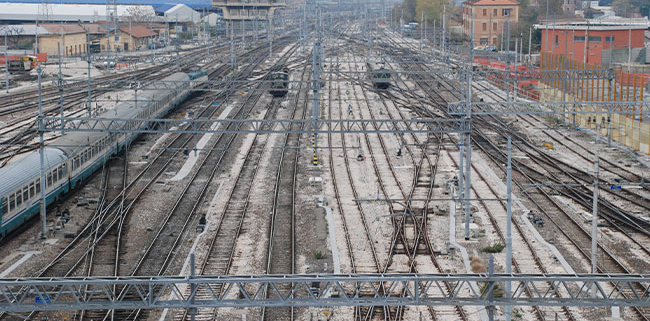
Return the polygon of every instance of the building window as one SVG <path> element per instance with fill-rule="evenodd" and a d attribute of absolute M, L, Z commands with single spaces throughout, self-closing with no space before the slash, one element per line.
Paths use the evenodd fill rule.
<path fill-rule="evenodd" d="M 493 28 L 492 29 L 493 31 L 497 31 L 497 24 L 495 21 L 493 24 Z"/>
<path fill-rule="evenodd" d="M 486 31 L 487 29 L 487 23 L 483 22 L 485 23 L 482 23 L 482 31 Z"/>
<path fill-rule="evenodd" d="M 603 39 L 599 36 L 590 36 L 589 38 L 589 42 L 601 42 L 602 40 Z"/>
<path fill-rule="evenodd" d="M 577 42 L 584 42 L 586 38 L 584 37 L 586 36 L 574 36 L 574 41 Z"/>
<path fill-rule="evenodd" d="M 555 45 L 558 46 L 559 42 L 559 36 L 557 35 L 555 35 Z"/>
<path fill-rule="evenodd" d="M 493 16 L 498 16 L 498 10 L 497 9 L 493 9 Z"/>
<path fill-rule="evenodd" d="M 487 9 L 483 9 L 483 16 L 487 16 Z"/>
<path fill-rule="evenodd" d="M 613 42 L 615 39 L 615 37 L 614 36 L 606 36 L 605 39 L 606 42 L 611 42 L 609 41 Z"/>
<path fill-rule="evenodd" d="M 512 11 L 512 9 L 503 9 L 503 16 L 510 16 Z"/>
<path fill-rule="evenodd" d="M 480 40 L 480 44 L 483 45 L 487 45 L 488 43 L 488 38 L 486 37 L 482 37 Z"/>

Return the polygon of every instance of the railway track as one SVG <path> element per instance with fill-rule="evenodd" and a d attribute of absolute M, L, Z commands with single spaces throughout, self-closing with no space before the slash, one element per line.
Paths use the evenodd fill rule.
<path fill-rule="evenodd" d="M 223 56 L 218 55 L 219 50 L 224 51 L 229 50 L 229 45 L 216 45 L 212 54 L 213 58 L 205 62 L 205 55 L 207 49 L 196 50 L 174 59 L 168 64 L 158 65 L 135 71 L 130 71 L 117 74 L 106 75 L 95 78 L 91 96 L 95 100 L 101 95 L 115 90 L 115 86 L 127 89 L 131 87 L 131 83 L 135 78 L 145 82 L 161 78 L 181 69 L 195 68 L 199 62 L 209 65 L 215 64 L 219 65 L 223 63 Z M 37 145 L 34 141 L 36 133 L 35 127 L 37 114 L 37 102 L 22 99 L 17 106 L 11 106 L 0 109 L 0 113 L 10 114 L 29 109 L 33 110 L 16 118 L 10 119 L 4 127 L 0 129 L 0 153 L 0 166 L 4 166 L 10 159 L 18 154 L 36 149 Z M 63 94 L 63 107 L 67 117 L 77 117 L 86 115 L 86 109 L 75 109 L 85 104 L 88 96 L 87 89 L 87 81 L 78 81 L 67 84 Z M 47 117 L 60 114 L 59 97 L 58 88 L 48 88 L 44 88 L 44 113 Z M 9 94 L 8 100 L 12 101 L 12 97 L 37 96 L 37 90 L 26 90 L 13 94 Z M 246 52 L 238 52 L 238 60 L 245 61 L 249 58 Z M 284 36 L 277 39 L 277 43 L 285 42 L 288 36 Z M 267 48 L 263 45 L 253 49 Z M 13 134 L 16 130 L 20 130 L 18 134 Z"/>
<path fill-rule="evenodd" d="M 428 84 L 431 80 L 427 79 L 421 79 L 420 74 L 421 70 L 417 70 L 410 78 L 415 78 L 416 84 L 421 87 L 424 92 L 429 93 L 437 93 L 436 89 L 435 89 Z M 532 247 L 530 241 L 523 235 L 519 226 L 517 224 L 517 229 L 530 252 L 537 266 L 542 273 L 546 273 L 539 257 Z M 488 215 L 493 226 L 497 232 L 502 243 L 505 244 L 505 240 L 497 222 L 490 210 L 490 209 L 484 201 L 480 201 L 482 206 L 485 208 Z M 423 107 L 413 110 L 413 112 L 421 117 L 439 117 L 438 115 L 434 115 Z M 545 320 L 545 318 L 539 307 L 533 306 L 534 313 L 538 319 Z M 574 319 L 569 310 L 565 307 L 562 307 L 563 314 L 567 316 L 570 320 Z M 522 272 L 516 259 L 513 259 L 513 264 L 515 272 Z M 433 99 L 441 100 L 444 104 L 445 100 L 441 95 L 436 95 Z M 459 166 L 458 165 L 450 153 L 448 157 L 453 161 L 455 166 Z M 479 195 L 474 186 L 472 189 L 476 195 Z M 494 193 L 493 187 L 488 184 L 490 190 Z M 449 135 L 449 140 L 454 141 L 454 139 Z M 504 210 L 505 208 L 502 202 L 500 203 Z M 449 153 L 447 149 L 443 148 L 445 152 Z M 445 107 L 442 103 L 439 107 Z M 555 294 L 559 295 L 556 290 Z"/>
<path fill-rule="evenodd" d="M 445 272 L 436 258 L 431 240 L 428 232 L 429 216 L 431 212 L 431 199 L 434 195 L 434 188 L 437 184 L 436 177 L 442 145 L 441 137 L 434 135 L 423 137 L 413 134 L 409 134 L 410 139 L 405 138 L 403 146 L 405 150 L 404 155 L 410 155 L 414 174 L 412 182 L 407 190 L 400 184 L 400 194 L 406 201 L 401 215 L 394 219 L 397 233 L 400 237 L 401 247 L 400 251 L 394 250 L 393 254 L 406 254 L 409 259 L 409 272 L 417 274 L 418 270 L 417 258 L 423 256 L 431 262 L 439 274 Z M 398 107 L 389 108 L 388 97 L 391 102 L 395 96 L 385 91 L 377 91 L 386 112 L 391 119 L 405 119 L 413 117 L 404 114 Z M 421 111 L 423 107 L 417 107 L 417 102 L 410 101 L 409 97 L 404 97 L 407 103 L 404 107 L 410 109 L 412 113 L 421 117 L 425 117 Z M 461 320 L 468 320 L 467 313 L 459 306 L 455 306 L 453 311 Z M 435 310 L 429 307 L 428 309 L 433 319 L 437 319 Z M 435 104 L 445 104 L 444 100 L 440 99 L 433 102 Z M 446 284 L 446 294 L 451 292 L 450 284 Z M 419 147 L 419 151 L 414 151 L 411 146 Z M 404 87 L 408 88 L 407 84 L 402 80 L 400 80 Z M 419 153 L 419 161 L 413 158 Z M 373 120 L 378 116 L 371 113 Z M 434 155 L 433 161 L 430 155 Z"/>
<path fill-rule="evenodd" d="M 295 228 L 296 218 L 296 180 L 298 176 L 298 170 L 301 142 L 301 134 L 286 134 L 283 143 L 274 186 L 274 194 L 268 245 L 267 250 L 268 254 L 265 272 L 269 274 L 294 274 L 296 270 L 295 250 L 296 246 Z M 306 64 L 301 74 L 298 92 L 295 97 L 295 101 L 292 105 L 291 119 L 305 119 L 309 100 L 307 96 L 309 79 Z M 294 308 L 262 308 L 261 320 L 294 320 Z M 277 288 L 284 296 L 290 291 L 290 287 Z M 270 294 L 270 289 L 266 288 L 266 298 L 276 297 Z"/>
<path fill-rule="evenodd" d="M 519 184 L 519 187 L 523 192 L 527 196 L 534 202 L 537 208 L 549 218 L 552 216 L 544 208 L 557 208 L 559 212 L 565 215 L 561 217 L 567 218 L 577 226 L 577 222 L 554 200 L 550 196 L 545 190 L 537 188 L 546 201 L 543 207 L 539 205 L 540 200 L 533 197 L 534 193 L 527 192 Z M 581 239 L 573 238 L 567 235 L 567 231 L 563 224 L 553 223 L 575 246 L 581 252 L 583 257 L 589 259 L 589 254 L 588 245 L 590 245 L 590 234 L 583 228 L 576 229 L 581 231 Z M 473 143 L 483 150 L 482 146 L 489 146 L 494 153 L 498 153 L 501 158 L 497 159 L 491 157 L 494 162 L 498 164 L 502 164 L 505 158 L 504 154 L 488 137 L 490 136 L 477 129 L 479 135 L 473 135 Z M 614 271 L 621 273 L 630 273 L 609 251 L 599 244 L 599 248 L 604 252 L 607 258 L 599 269 L 603 272 Z M 636 316 L 643 320 L 647 319 L 648 312 L 635 308 L 634 312 Z M 536 184 L 540 181 L 532 178 L 524 173 L 520 172 L 520 175 L 525 175 L 529 184 Z M 503 120 L 498 120 L 502 127 L 497 133 L 504 137 L 506 132 Z M 533 170 L 529 166 L 526 170 Z M 487 126 L 484 121 L 481 125 Z M 525 154 L 530 157 L 530 152 Z M 495 121 L 496 117 L 491 120 Z M 547 174 L 546 178 L 549 178 Z"/>
<path fill-rule="evenodd" d="M 251 191 L 255 183 L 258 174 L 259 162 L 269 139 L 258 134 L 254 134 L 252 142 L 246 153 L 241 169 L 234 181 L 233 185 L 218 221 L 215 232 L 211 234 L 205 254 L 199 264 L 198 271 L 201 275 L 224 275 L 228 274 L 233 262 L 237 239 L 241 232 L 243 223 L 250 204 Z M 263 82 L 248 96 L 244 105 L 255 106 L 261 97 L 269 87 L 267 82 Z M 218 310 L 209 308 L 198 308 L 194 317 L 198 320 L 213 320 L 217 318 Z M 280 98 L 274 98 L 266 110 L 264 118 L 269 120 L 279 106 Z M 224 289 L 218 288 L 212 288 L 213 293 L 208 293 L 204 288 L 196 293 L 197 298 L 208 297 L 214 294 L 219 294 Z M 280 65 L 296 51 L 298 45 L 293 45 L 287 52 L 276 66 Z M 175 315 L 174 320 L 185 320 L 191 317 L 188 311 L 181 311 Z M 230 135 L 230 142 L 234 141 L 237 135 Z"/>
<path fill-rule="evenodd" d="M 348 156 L 349 152 L 344 133 L 335 139 L 332 134 L 328 132 L 327 139 L 329 146 L 341 146 L 343 150 L 343 164 L 334 162 L 336 158 L 331 147 L 329 151 L 329 165 L 337 208 L 340 214 L 345 235 L 347 251 L 352 273 L 379 273 L 382 269 L 375 246 L 375 242 L 371 235 L 367 216 L 361 204 L 350 199 L 347 191 L 340 190 L 341 186 L 349 186 L 353 199 L 359 199 L 358 188 L 354 181 Z M 328 118 L 333 119 L 344 119 L 343 108 L 340 100 L 330 100 L 328 107 Z M 373 312 L 372 307 L 360 307 L 354 309 L 354 320 L 366 320 Z M 328 82 L 328 97 L 332 98 L 334 89 L 337 97 L 342 97 L 339 83 L 333 84 L 331 73 Z M 380 307 L 385 320 L 390 320 L 389 312 L 387 307 Z M 363 227 L 365 233 L 352 233 L 351 228 Z M 339 170 L 342 166 L 347 174 L 339 176 Z M 338 68 L 340 64 L 338 58 L 333 68 Z M 338 102 L 333 106 L 331 101 Z M 347 196 L 342 198 L 342 194 Z"/>
<path fill-rule="evenodd" d="M 118 197 L 114 198 L 101 213 L 93 218 L 76 238 L 61 251 L 48 265 L 38 272 L 36 276 L 66 276 L 73 275 L 79 268 L 82 262 L 87 259 L 90 252 L 104 242 L 110 244 L 115 244 L 114 239 L 104 238 L 117 224 L 122 225 L 127 214 L 146 189 L 163 173 L 165 169 L 175 157 L 192 139 L 192 135 L 188 134 L 175 135 L 163 151 L 156 155 L 142 171 L 136 175 L 126 188 L 121 191 Z M 260 54 L 264 49 L 260 47 L 251 52 L 257 52 L 257 60 L 250 64 L 243 74 L 249 73 L 263 62 L 264 57 Z M 208 103 L 198 117 L 210 118 L 218 109 L 212 103 Z M 89 235 L 103 230 L 96 242 L 92 242 L 92 248 L 86 248 L 82 245 L 89 241 Z M 213 76 L 223 75 L 229 70 L 229 66 L 221 66 L 214 71 Z M 248 113 L 243 113 L 242 108 L 235 117 L 244 117 Z M 120 262 L 115 260 L 115 271 L 118 271 Z M 111 254 L 120 248 L 113 245 Z M 124 204 L 125 195 L 128 195 L 126 204 Z M 212 99 L 223 98 L 213 95 Z M 105 221 L 99 220 L 100 215 Z M 7 317 L 3 313 L 1 317 Z"/>

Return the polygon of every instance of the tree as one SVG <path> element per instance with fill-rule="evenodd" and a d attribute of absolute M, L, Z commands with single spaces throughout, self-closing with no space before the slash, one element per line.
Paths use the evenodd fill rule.
<path fill-rule="evenodd" d="M 416 0 L 404 0 L 403 4 L 395 5 L 393 8 L 392 13 L 393 21 L 399 23 L 403 17 L 402 23 L 404 23 L 415 20 L 416 10 Z"/>
<path fill-rule="evenodd" d="M 448 21 L 450 16 L 453 11 L 454 7 L 453 1 L 449 0 L 417 0 L 417 4 L 415 12 L 416 20 L 422 23 L 421 18 L 422 20 L 422 12 L 428 23 L 433 23 L 433 20 L 440 21 L 445 7 L 446 5 L 446 17 Z"/>
<path fill-rule="evenodd" d="M 641 13 L 641 8 L 647 9 L 648 5 L 647 0 L 614 0 L 612 3 L 612 7 L 618 16 L 629 17 L 635 15 L 633 14 Z"/>
<path fill-rule="evenodd" d="M 541 41 L 541 32 L 538 30 L 531 27 L 538 21 L 541 9 L 545 13 L 547 3 L 543 2 L 539 4 L 544 6 L 540 8 L 530 5 L 528 0 L 520 0 L 520 14 L 518 23 L 512 25 L 512 34 L 518 37 L 523 35 L 523 45 L 522 52 L 528 52 L 528 37 L 532 30 L 531 53 L 537 50 Z M 550 9 L 550 0 L 549 3 L 549 13 Z"/>
<path fill-rule="evenodd" d="M 147 9 L 147 7 L 141 6 L 131 6 L 126 9 L 127 14 L 124 18 L 128 21 L 143 23 L 147 23 L 153 21 L 155 17 L 155 13 Z"/>
<path fill-rule="evenodd" d="M 3 43 L 5 34 L 7 37 L 7 43 L 9 48 L 20 49 L 26 49 L 31 47 L 35 40 L 30 37 L 26 37 L 20 36 L 23 34 L 24 28 L 19 25 L 7 25 L 3 26 L 0 26 L 0 43 Z"/>

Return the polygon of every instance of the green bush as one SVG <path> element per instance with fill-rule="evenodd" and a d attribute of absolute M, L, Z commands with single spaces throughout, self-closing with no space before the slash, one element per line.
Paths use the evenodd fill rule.
<path fill-rule="evenodd" d="M 495 243 L 491 245 L 483 248 L 482 247 L 482 251 L 488 253 L 498 253 L 502 252 L 505 247 L 506 246 L 500 243 Z"/>

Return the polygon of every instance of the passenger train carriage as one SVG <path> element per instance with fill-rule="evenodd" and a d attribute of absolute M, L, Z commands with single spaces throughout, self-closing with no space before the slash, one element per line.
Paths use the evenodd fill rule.
<path fill-rule="evenodd" d="M 136 138 L 137 134 L 88 132 L 70 132 L 51 142 L 49 147 L 44 148 L 44 162 L 46 171 L 45 188 L 40 187 L 40 156 L 38 151 L 32 152 L 0 169 L 0 239 L 40 212 L 41 193 L 43 189 L 46 194 L 46 201 L 48 205 L 60 199 L 62 195 L 77 187 L 86 178 L 105 163 L 112 155 L 117 153 Z M 137 107 L 135 102 L 124 102 L 119 104 L 112 110 L 100 114 L 98 118 L 142 119 L 163 117 L 181 102 L 195 89 L 202 85 L 207 79 L 207 72 L 197 71 L 189 74 L 178 72 L 148 86 L 138 98 Z M 133 129 L 144 128 L 148 124 L 142 123 L 139 127 L 131 125 Z"/>

